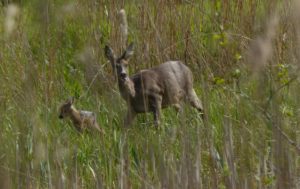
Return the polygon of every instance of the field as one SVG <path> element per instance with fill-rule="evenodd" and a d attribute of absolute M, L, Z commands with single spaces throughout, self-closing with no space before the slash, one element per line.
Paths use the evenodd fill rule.
<path fill-rule="evenodd" d="M 300 188 L 300 81 L 299 77 L 300 59 L 300 2 L 291 0 L 130 0 L 126 1 L 108 0 L 1 0 L 0 5 L 0 123 L 0 188 L 126 188 L 205 189 L 209 188 L 250 189 L 277 189 Z M 203 120 L 197 111 L 187 105 L 178 115 L 173 108 L 164 109 L 160 127 L 155 129 L 152 114 L 140 114 L 128 130 L 122 127 L 127 105 L 120 95 L 117 83 L 110 64 L 104 56 L 104 45 L 109 44 L 119 55 L 124 50 L 126 41 L 135 43 L 134 54 L 129 63 L 130 74 L 157 65 L 168 60 L 182 60 L 193 71 L 195 92 L 202 100 L 206 114 Z M 70 121 L 57 119 L 59 106 L 70 96 L 74 96 L 76 108 L 96 112 L 98 121 L 106 135 L 100 136 L 93 132 L 78 133 Z M 128 39 L 124 41 L 124 33 L 119 15 L 121 8 L 126 11 L 128 26 Z"/>

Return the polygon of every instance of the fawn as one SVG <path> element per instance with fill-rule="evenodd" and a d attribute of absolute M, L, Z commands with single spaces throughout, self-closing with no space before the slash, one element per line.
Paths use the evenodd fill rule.
<path fill-rule="evenodd" d="M 131 76 L 128 75 L 128 70 L 127 70 L 129 58 L 133 55 L 133 44 L 131 43 L 120 57 L 116 57 L 112 49 L 106 45 L 104 50 L 106 58 L 109 60 L 112 66 L 114 73 L 116 73 L 120 92 L 123 99 L 127 102 L 128 110 L 124 122 L 125 127 L 129 126 L 136 115 L 138 113 L 152 112 L 154 116 L 154 121 L 156 128 L 159 124 L 161 109 L 173 105 L 178 111 L 181 107 L 181 101 L 186 98 L 192 106 L 198 110 L 203 117 L 203 109 L 201 101 L 198 98 L 193 88 L 193 76 L 190 69 L 180 61 L 168 61 L 156 67 L 142 70 Z"/>
<path fill-rule="evenodd" d="M 96 130 L 101 133 L 103 133 L 102 129 L 99 126 L 96 119 L 96 114 L 93 112 L 88 111 L 78 110 L 73 106 L 74 100 L 74 98 L 71 98 L 66 101 L 66 102 L 62 104 L 59 110 L 59 118 L 62 119 L 69 117 L 71 120 L 76 129 L 80 132 L 81 132 L 86 129 L 92 129 Z"/>

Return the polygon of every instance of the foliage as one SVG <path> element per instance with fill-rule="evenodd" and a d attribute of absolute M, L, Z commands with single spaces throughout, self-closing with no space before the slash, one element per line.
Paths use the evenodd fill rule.
<path fill-rule="evenodd" d="M 29 0 L 15 1 L 16 15 L 12 18 L 14 27 L 12 31 L 8 30 L 10 0 L 0 2 L 0 84 L 0 121 L 0 188 L 190 188 L 299 188 L 300 167 L 299 162 L 299 82 L 297 78 L 299 66 L 299 28 L 293 4 L 278 0 L 274 1 L 245 0 L 241 1 L 201 0 L 141 1 L 73 0 L 68 1 L 58 0 Z M 202 121 L 200 115 L 188 106 L 179 115 L 171 108 L 163 110 L 163 122 L 157 131 L 152 124 L 152 115 L 140 115 L 129 130 L 122 129 L 122 124 L 126 105 L 120 97 L 112 71 L 104 56 L 103 47 L 108 43 L 119 52 L 123 49 L 121 42 L 118 13 L 121 8 L 125 8 L 128 17 L 129 33 L 129 42 L 135 42 L 135 55 L 130 61 L 130 73 L 153 66 L 170 59 L 182 59 L 193 71 L 197 93 L 204 103 L 206 118 Z M 97 112 L 98 121 L 106 134 L 100 137 L 90 131 L 79 135 L 69 122 L 58 120 L 58 107 L 68 96 L 76 96 L 76 107 Z M 268 36 L 271 40 L 272 53 L 267 54 L 264 44 L 268 42 Z M 264 53 L 269 55 L 264 64 L 258 61 Z M 276 28 L 272 28 L 271 19 L 278 16 Z M 274 37 L 269 37 L 268 28 L 275 33 Z"/>

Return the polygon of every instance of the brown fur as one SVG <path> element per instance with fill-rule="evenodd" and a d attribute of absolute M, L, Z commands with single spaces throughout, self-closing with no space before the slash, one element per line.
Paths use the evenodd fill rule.
<path fill-rule="evenodd" d="M 117 74 L 118 78 L 119 89 L 122 96 L 126 101 L 128 106 L 128 112 L 124 122 L 125 126 L 129 126 L 137 113 L 153 112 L 155 124 L 158 127 L 161 111 L 161 109 L 169 106 L 173 106 L 178 110 L 181 106 L 181 101 L 185 99 L 188 100 L 191 105 L 203 114 L 203 110 L 201 101 L 198 98 L 193 88 L 193 75 L 189 68 L 180 61 L 169 61 L 153 68 L 142 70 L 132 76 L 128 76 L 127 67 L 129 58 L 133 53 L 133 45 L 131 44 L 120 58 L 116 58 L 112 49 L 106 45 L 105 50 L 105 56 L 109 59 L 114 70 Z"/>
<path fill-rule="evenodd" d="M 66 102 L 62 104 L 59 110 L 59 118 L 62 119 L 69 117 L 71 120 L 75 128 L 80 132 L 81 132 L 86 129 L 96 130 L 101 133 L 103 133 L 103 131 L 99 126 L 97 122 L 95 113 L 87 111 L 79 110 L 76 109 L 73 105 L 74 100 L 73 98 L 66 101 Z"/>

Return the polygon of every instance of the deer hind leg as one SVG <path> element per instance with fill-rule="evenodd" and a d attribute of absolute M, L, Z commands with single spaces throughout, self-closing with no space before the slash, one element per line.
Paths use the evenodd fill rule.
<path fill-rule="evenodd" d="M 97 121 L 96 116 L 95 115 L 92 120 L 92 127 L 97 130 L 100 134 L 105 134 L 104 131 L 99 125 Z"/>
<path fill-rule="evenodd" d="M 181 104 L 177 103 L 173 105 L 174 108 L 177 114 L 179 114 L 182 110 L 182 108 Z"/>
<path fill-rule="evenodd" d="M 104 134 L 104 131 L 102 130 L 97 122 L 95 122 L 94 125 L 94 127 L 99 133 Z"/>
<path fill-rule="evenodd" d="M 192 107 L 196 108 L 199 112 L 201 112 L 202 115 L 204 112 L 202 103 L 197 96 L 194 90 L 195 89 L 191 89 L 188 94 L 188 100 Z"/>
<path fill-rule="evenodd" d="M 177 115 L 183 111 L 182 104 L 182 99 L 184 98 L 185 94 L 183 90 L 181 90 L 177 92 L 176 95 L 175 95 L 171 97 L 172 99 L 172 106 L 173 106 L 175 110 Z"/>

